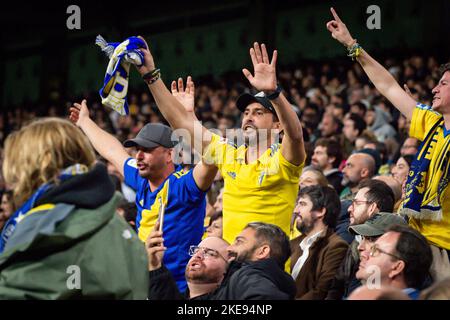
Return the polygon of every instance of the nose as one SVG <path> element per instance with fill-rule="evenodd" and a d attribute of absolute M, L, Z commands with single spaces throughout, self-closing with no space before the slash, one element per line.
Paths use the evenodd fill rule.
<path fill-rule="evenodd" d="M 202 260 L 204 257 L 203 252 L 201 249 L 197 251 L 193 256 L 194 259 L 197 259 Z"/>
<path fill-rule="evenodd" d="M 432 94 L 435 94 L 439 92 L 439 85 L 435 86 L 432 90 Z"/>
<path fill-rule="evenodd" d="M 397 167 L 395 166 L 394 166 L 391 171 L 391 174 L 394 175 L 395 175 L 397 171 Z"/>
<path fill-rule="evenodd" d="M 299 215 L 300 215 L 300 207 L 297 203 L 294 209 L 294 214 Z"/>
<path fill-rule="evenodd" d="M 143 157 L 143 151 L 142 150 L 138 150 L 136 154 L 136 159 L 142 159 Z"/>
<path fill-rule="evenodd" d="M 365 247 L 365 242 L 363 239 L 359 244 L 357 248 L 360 253 L 364 251 Z"/>
<path fill-rule="evenodd" d="M 353 201 L 348 208 L 348 212 L 351 213 L 352 213 L 354 209 L 353 206 Z"/>

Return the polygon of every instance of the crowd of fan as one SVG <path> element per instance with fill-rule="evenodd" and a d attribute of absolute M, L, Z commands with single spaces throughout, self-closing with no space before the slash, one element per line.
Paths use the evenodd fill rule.
<path fill-rule="evenodd" d="M 354 291 L 368 275 L 357 269 L 364 241 L 373 243 L 382 237 L 391 246 L 396 247 L 403 260 L 410 259 L 407 263 L 421 264 L 411 256 L 418 255 L 419 259 L 432 255 L 422 246 L 424 238 L 408 229 L 391 225 L 400 223 L 396 215 L 385 217 L 384 212 L 395 213 L 404 195 L 404 186 L 409 168 L 420 142 L 408 137 L 409 123 L 373 86 L 359 65 L 351 62 L 322 61 L 299 64 L 294 67 L 279 67 L 278 80 L 301 121 L 307 155 L 305 167 L 300 178 L 300 191 L 297 206 L 293 213 L 290 239 L 299 239 L 298 234 L 313 235 L 312 227 L 297 221 L 302 204 L 301 200 L 306 198 L 315 206 L 326 209 L 337 217 L 337 221 L 332 222 L 325 217 L 321 220 L 328 229 L 339 237 L 326 240 L 336 253 L 334 259 L 327 260 L 324 270 L 313 269 L 302 262 L 293 267 L 292 273 L 298 277 L 296 299 L 340 299 L 349 297 L 366 299 L 383 298 L 406 299 L 409 295 L 385 289 L 366 292 L 362 289 Z M 242 75 L 231 73 L 219 78 L 202 77 L 196 80 L 195 113 L 206 128 L 218 128 L 225 136 L 225 129 L 240 128 L 241 114 L 234 103 L 242 92 L 252 92 Z M 140 92 L 130 92 L 128 99 L 130 115 L 124 116 L 104 108 L 95 94 L 91 94 L 90 104 L 91 118 L 99 127 L 113 134 L 121 141 L 133 138 L 148 123 L 166 123 L 147 89 Z M 439 81 L 438 62 L 435 57 L 415 55 L 401 60 L 389 58 L 382 63 L 417 101 L 431 105 L 431 91 Z M 17 130 L 38 116 L 52 116 L 67 117 L 71 101 L 60 107 L 39 111 L 16 107 L 0 114 L 0 128 L 2 143 L 8 133 Z M 223 181 L 219 172 L 207 195 L 205 230 L 209 235 L 221 237 Z M 112 165 L 108 165 L 108 171 L 122 197 L 118 211 L 134 229 L 136 216 L 135 193 L 127 187 L 122 176 Z M 14 210 L 11 191 L 6 190 L 4 183 L 0 181 L 2 192 L 0 222 L 2 226 Z M 420 290 L 430 285 L 430 279 L 416 272 L 402 277 L 404 288 L 414 288 Z M 375 205 L 358 212 L 358 201 L 369 201 Z M 325 249 L 317 249 L 317 262 L 325 258 Z M 332 186 L 338 193 L 341 199 L 334 199 L 327 186 Z M 162 290 L 153 282 L 153 293 L 149 292 L 149 297 Z M 420 271 L 428 271 L 429 265 L 423 263 L 417 267 Z M 405 248 L 397 243 L 411 241 L 411 248 Z M 380 232 L 366 234 L 368 227 Z M 223 252 L 223 244 L 218 243 L 217 252 Z M 189 287 L 191 294 L 188 298 L 195 298 L 193 288 Z M 255 231 L 262 226 L 250 225 Z M 132 157 L 134 149 L 129 147 L 128 151 Z M 301 243 L 303 251 L 309 246 Z M 394 237 L 396 233 L 400 233 L 400 239 Z M 378 254 L 374 248 L 370 254 Z M 203 256 L 213 253 L 203 252 Z M 215 244 L 208 244 L 211 249 Z"/>
<path fill-rule="evenodd" d="M 337 139 L 343 148 L 342 160 L 345 161 L 352 152 L 368 145 L 378 150 L 380 157 L 378 166 L 389 165 L 389 169 L 383 167 L 382 174 L 387 174 L 397 161 L 403 144 L 408 137 L 409 124 L 405 119 L 373 86 L 358 64 L 353 64 L 348 61 L 338 62 L 332 60 L 323 62 L 306 62 L 296 66 L 281 67 L 278 76 L 285 93 L 301 120 L 304 130 L 304 137 L 308 154 L 306 165 L 310 164 L 316 141 L 321 137 Z M 240 127 L 241 114 L 235 104 L 237 97 L 242 93 L 251 90 L 240 73 L 229 73 L 220 78 L 202 77 L 194 80 L 196 84 L 196 116 L 208 128 L 219 128 L 225 135 L 225 129 Z M 131 92 L 128 99 L 130 115 L 124 116 L 103 107 L 96 92 L 91 92 L 88 99 L 91 103 L 92 118 L 103 129 L 113 134 L 121 141 L 134 137 L 146 123 L 166 123 L 146 88 L 141 92 Z M 389 57 L 383 62 L 398 82 L 406 84 L 415 99 L 425 104 L 431 104 L 431 91 L 439 79 L 437 58 L 431 56 L 414 55 L 398 61 Z M 17 106 L 9 108 L 0 115 L 0 140 L 2 144 L 8 133 L 18 129 L 38 116 L 53 116 L 66 117 L 71 101 L 59 101 L 58 107 L 53 106 L 49 108 L 34 104 L 34 110 L 28 106 Z M 407 154 L 415 154 L 414 141 L 408 141 L 404 147 Z M 0 182 L 0 187 L 4 190 L 4 184 Z"/>

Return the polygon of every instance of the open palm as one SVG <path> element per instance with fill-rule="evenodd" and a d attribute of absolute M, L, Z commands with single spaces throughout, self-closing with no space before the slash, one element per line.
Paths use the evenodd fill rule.
<path fill-rule="evenodd" d="M 265 44 L 260 45 L 255 41 L 254 47 L 250 49 L 250 54 L 254 70 L 254 75 L 252 75 L 250 71 L 246 69 L 243 69 L 243 73 L 249 81 L 252 86 L 259 91 L 270 92 L 275 91 L 277 86 L 276 71 L 277 52 L 278 51 L 274 50 L 272 60 L 270 63 Z"/>
<path fill-rule="evenodd" d="M 178 87 L 176 81 L 172 81 L 171 88 L 172 95 L 182 104 L 187 112 L 194 112 L 195 96 L 195 87 L 191 77 L 189 75 L 186 82 L 186 89 L 184 89 L 183 81 L 182 77 L 178 79 Z"/>

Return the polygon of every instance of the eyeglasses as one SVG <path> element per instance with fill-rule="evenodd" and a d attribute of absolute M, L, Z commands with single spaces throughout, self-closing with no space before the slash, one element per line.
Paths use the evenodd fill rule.
<path fill-rule="evenodd" d="M 354 199 L 351 202 L 351 206 L 359 205 L 364 204 L 370 204 L 374 202 L 372 201 L 358 200 Z"/>
<path fill-rule="evenodd" d="M 189 251 L 189 255 L 192 256 L 196 255 L 200 250 L 201 255 L 203 259 L 217 258 L 221 258 L 226 262 L 228 263 L 227 259 L 226 259 L 216 250 L 204 247 L 194 246 L 190 246 Z"/>
<path fill-rule="evenodd" d="M 375 244 L 371 246 L 370 251 L 370 255 L 371 257 L 375 257 L 379 255 L 380 253 L 385 254 L 392 257 L 397 259 L 398 260 L 404 260 L 398 256 L 387 252 L 379 248 L 377 244 Z"/>

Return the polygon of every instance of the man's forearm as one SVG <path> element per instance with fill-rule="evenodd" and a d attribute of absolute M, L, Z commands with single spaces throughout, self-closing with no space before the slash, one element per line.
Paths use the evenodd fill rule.
<path fill-rule="evenodd" d="M 123 176 L 123 163 L 129 156 L 120 142 L 112 135 L 102 129 L 93 121 L 89 118 L 83 120 L 79 125 L 82 130 L 86 135 L 97 152 L 104 158 L 109 161 L 113 163 L 114 165 L 120 172 Z"/>
<path fill-rule="evenodd" d="M 387 89 L 398 83 L 391 74 L 379 63 L 369 55 L 366 51 L 362 50 L 361 55 L 357 59 L 364 71 L 380 93 L 384 95 L 387 93 Z"/>
<path fill-rule="evenodd" d="M 392 75 L 379 63 L 369 55 L 363 48 L 361 53 L 357 59 L 367 75 L 378 91 L 390 101 L 407 119 L 411 119 L 414 107 L 415 107 L 416 101 L 403 90 Z"/>
<path fill-rule="evenodd" d="M 273 101 L 277 116 L 282 126 L 285 135 L 289 137 L 292 141 L 303 141 L 303 134 L 301 124 L 299 120 L 297 115 L 288 101 L 285 96 L 281 93 L 277 99 L 271 100 Z"/>
<path fill-rule="evenodd" d="M 158 107 L 163 116 L 169 123 L 173 129 L 183 129 L 188 130 L 191 136 L 191 145 L 195 147 L 200 147 L 204 150 L 211 140 L 211 135 L 206 129 L 202 127 L 201 123 L 197 120 L 196 116 L 191 113 L 186 111 L 182 104 L 170 93 L 161 79 L 160 79 L 152 84 L 149 84 L 148 87 L 153 96 Z M 198 143 L 194 143 L 196 139 Z M 196 150 L 199 152 L 202 150 Z"/>
<path fill-rule="evenodd" d="M 166 87 L 163 81 L 160 79 L 155 82 L 148 85 L 148 87 L 153 96 L 158 107 L 160 111 L 164 117 L 170 124 L 173 129 L 177 129 L 181 128 L 188 129 L 190 128 L 185 128 L 186 124 L 185 120 L 191 117 L 181 104 L 177 100 L 169 91 Z"/>

